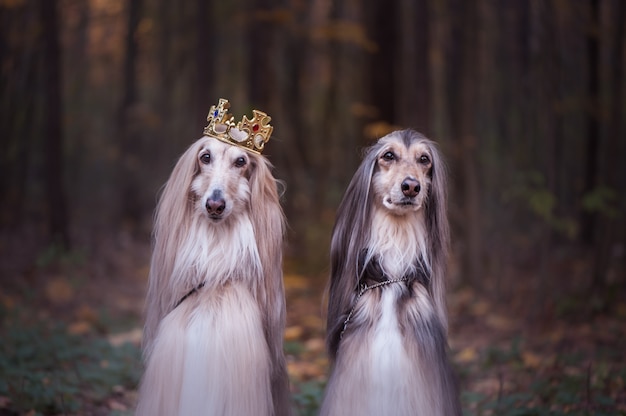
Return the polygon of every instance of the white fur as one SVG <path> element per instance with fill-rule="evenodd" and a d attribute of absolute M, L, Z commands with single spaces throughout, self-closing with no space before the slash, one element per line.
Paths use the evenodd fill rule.
<path fill-rule="evenodd" d="M 372 230 L 370 238 L 368 254 L 370 258 L 376 255 L 380 256 L 382 269 L 392 278 L 400 278 L 413 270 L 419 260 L 427 267 L 430 268 L 426 236 L 422 211 L 410 212 L 401 217 L 382 210 L 373 211 Z"/>

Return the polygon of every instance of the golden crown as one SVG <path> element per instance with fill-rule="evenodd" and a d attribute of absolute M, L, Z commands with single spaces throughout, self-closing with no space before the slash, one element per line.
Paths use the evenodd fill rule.
<path fill-rule="evenodd" d="M 269 123 L 271 119 L 266 113 L 257 110 L 253 110 L 253 118 L 249 120 L 245 114 L 240 122 L 235 124 L 234 117 L 228 115 L 228 111 L 230 104 L 227 99 L 220 98 L 218 104 L 212 106 L 207 117 L 208 125 L 204 128 L 203 135 L 216 138 L 224 142 L 244 148 L 258 154 L 262 152 L 271 135 L 273 128 Z"/>

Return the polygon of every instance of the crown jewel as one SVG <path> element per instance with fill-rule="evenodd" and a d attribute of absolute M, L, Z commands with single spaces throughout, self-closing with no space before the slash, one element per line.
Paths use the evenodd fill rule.
<path fill-rule="evenodd" d="M 273 128 L 269 123 L 271 119 L 266 113 L 257 110 L 253 110 L 253 118 L 249 119 L 244 115 L 241 121 L 235 124 L 234 117 L 229 115 L 228 111 L 230 104 L 227 99 L 220 98 L 218 104 L 211 107 L 207 117 L 208 125 L 204 128 L 203 135 L 216 138 L 224 142 L 244 148 L 258 154 L 262 152 L 271 135 Z"/>

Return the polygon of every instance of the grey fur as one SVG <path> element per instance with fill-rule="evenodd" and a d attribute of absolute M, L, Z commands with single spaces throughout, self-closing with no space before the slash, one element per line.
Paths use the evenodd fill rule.
<path fill-rule="evenodd" d="M 370 380 L 350 380 L 349 367 L 355 365 L 352 357 L 357 355 L 355 349 L 363 350 L 371 347 L 370 342 L 377 317 L 374 312 L 384 290 L 394 290 L 398 295 L 396 304 L 398 324 L 409 359 L 418 366 L 415 377 L 416 389 L 425 389 L 425 397 L 432 397 L 432 405 L 418 405 L 411 410 L 411 414 L 461 415 L 457 384 L 447 356 L 447 318 L 445 302 L 445 275 L 449 241 L 449 229 L 447 217 L 446 168 L 435 142 L 412 130 L 401 130 L 383 137 L 365 151 L 362 162 L 350 182 L 338 210 L 331 243 L 331 273 L 328 291 L 327 346 L 332 365 L 332 370 L 321 414 L 353 414 L 356 407 L 367 413 L 368 409 L 361 407 L 360 398 L 343 396 L 332 390 L 341 390 L 340 383 L 366 384 Z M 430 184 L 423 211 L 427 259 L 422 259 L 420 253 L 410 254 L 414 261 L 429 265 L 427 284 L 416 282 L 377 289 L 356 305 L 355 315 L 341 340 L 340 335 L 347 316 L 354 305 L 360 279 L 359 257 L 371 240 L 373 212 L 379 208 L 373 201 L 372 180 L 379 168 L 377 162 L 385 148 L 391 141 L 408 148 L 418 141 L 426 146 L 432 158 L 432 167 L 428 173 Z M 396 409 L 389 409 L 391 415 L 406 412 L 406 407 Z M 370 253 L 365 261 L 370 261 L 376 253 Z M 429 380 L 420 384 L 419 380 Z"/>

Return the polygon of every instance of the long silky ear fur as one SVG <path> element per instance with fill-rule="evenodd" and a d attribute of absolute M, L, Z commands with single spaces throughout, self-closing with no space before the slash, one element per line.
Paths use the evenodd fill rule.
<path fill-rule="evenodd" d="M 339 343 L 339 338 L 359 281 L 358 268 L 359 250 L 365 247 L 367 236 L 367 226 L 366 222 L 369 218 L 372 207 L 372 198 L 370 194 L 371 181 L 376 165 L 377 156 L 381 146 L 377 143 L 367 149 L 364 158 L 352 179 L 339 206 L 336 216 L 336 221 L 332 234 L 330 256 L 331 266 L 330 283 L 328 291 L 327 338 L 327 347 L 332 360 L 334 360 Z"/>
<path fill-rule="evenodd" d="M 249 212 L 263 269 L 256 295 L 263 314 L 265 336 L 272 356 L 272 392 L 276 414 L 289 414 L 288 379 L 284 358 L 283 347 L 283 337 L 286 312 L 282 274 L 282 249 L 284 240 L 285 224 L 285 219 L 280 203 L 276 180 L 271 173 L 272 165 L 263 156 L 256 156 L 251 157 L 253 165 L 250 181 L 250 203 Z"/>
<path fill-rule="evenodd" d="M 200 139 L 190 146 L 179 159 L 163 189 L 155 213 L 153 232 L 153 249 L 150 268 L 146 310 L 146 321 L 143 334 L 143 345 L 144 359 L 148 355 L 160 321 L 175 304 L 178 294 L 174 292 L 170 286 L 170 282 L 175 260 L 176 248 L 181 245 L 184 238 L 184 234 L 190 227 L 192 216 L 192 203 L 190 191 L 191 183 L 198 170 L 197 155 L 204 140 Z"/>
<path fill-rule="evenodd" d="M 450 240 L 449 224 L 447 214 L 447 168 L 436 143 L 422 136 L 421 141 L 427 144 L 432 158 L 431 183 L 428 199 L 426 200 L 425 209 L 426 228 L 428 236 L 429 252 L 431 258 L 432 278 L 431 292 L 437 313 L 446 332 L 447 332 L 447 310 L 445 301 L 446 283 L 446 272 Z"/>

